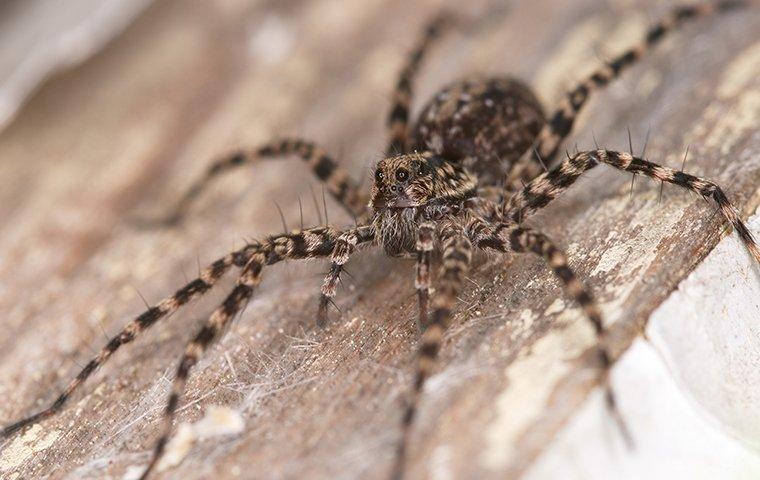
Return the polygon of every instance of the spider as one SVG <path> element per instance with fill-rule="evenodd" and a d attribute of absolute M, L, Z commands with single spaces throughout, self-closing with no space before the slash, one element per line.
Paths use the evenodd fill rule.
<path fill-rule="evenodd" d="M 325 226 L 296 230 L 249 243 L 210 264 L 196 278 L 128 323 L 80 372 L 49 407 L 2 429 L 2 439 L 61 410 L 72 394 L 121 347 L 182 306 L 208 292 L 233 266 L 241 270 L 234 288 L 188 344 L 179 363 L 163 417 L 162 431 L 142 478 L 147 478 L 162 456 L 172 432 L 172 424 L 191 368 L 252 296 L 265 267 L 288 259 L 331 258 L 331 267 L 322 285 L 316 324 L 323 326 L 345 264 L 358 249 L 375 245 L 391 256 L 416 258 L 415 286 L 419 305 L 417 321 L 421 331 L 414 381 L 401 417 L 401 431 L 390 476 L 403 477 L 407 449 L 419 401 L 426 379 L 430 376 L 475 249 L 532 254 L 542 257 L 564 286 L 567 295 L 580 305 L 599 338 L 596 347 L 601 382 L 605 385 L 607 406 L 624 435 L 626 431 L 607 378 L 613 359 L 606 346 L 604 322 L 594 298 L 570 268 L 566 256 L 547 236 L 522 222 L 568 189 L 583 173 L 600 164 L 680 186 L 716 203 L 725 220 L 734 228 L 753 257 L 760 263 L 760 248 L 719 186 L 707 180 L 653 163 L 629 153 L 598 148 L 558 158 L 557 152 L 593 91 L 602 89 L 682 23 L 711 13 L 728 11 L 743 4 L 737 0 L 723 0 L 711 5 L 681 6 L 651 28 L 642 41 L 601 67 L 566 94 L 558 109 L 548 117 L 529 87 L 512 78 L 467 78 L 444 88 L 427 103 L 416 122 L 409 124 L 413 81 L 426 53 L 445 29 L 457 24 L 457 17 L 444 13 L 431 20 L 400 74 L 387 124 L 391 136 L 384 158 L 377 163 L 368 193 L 319 146 L 304 139 L 284 139 L 220 158 L 211 165 L 206 174 L 189 189 L 165 221 L 171 224 L 181 221 L 206 185 L 221 173 L 274 156 L 294 155 L 303 159 L 341 206 L 357 219 L 352 228 Z M 431 263 L 441 263 L 434 295 L 431 299 Z"/>

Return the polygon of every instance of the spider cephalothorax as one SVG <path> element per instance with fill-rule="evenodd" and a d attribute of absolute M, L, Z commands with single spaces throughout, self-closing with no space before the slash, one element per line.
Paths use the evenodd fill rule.
<path fill-rule="evenodd" d="M 433 219 L 456 208 L 465 200 L 476 194 L 476 178 L 461 165 L 446 161 L 442 157 L 429 152 L 421 153 L 414 153 L 394 156 L 380 161 L 375 167 L 374 180 L 370 193 L 370 207 L 373 211 L 373 223 L 378 241 L 383 247 L 388 255 L 395 256 L 413 253 L 415 249 L 417 233 L 420 222 Z"/>
<path fill-rule="evenodd" d="M 529 149 L 546 121 L 541 104 L 527 85 L 513 78 L 489 78 L 475 77 L 460 80 L 445 87 L 423 107 L 418 120 L 411 133 L 412 148 L 429 150 L 440 154 L 447 158 L 463 159 L 463 164 L 477 175 L 480 186 L 501 183 L 510 166 L 519 159 L 521 153 Z"/>
<path fill-rule="evenodd" d="M 581 307 L 596 331 L 600 378 L 607 388 L 606 400 L 619 425 L 624 426 L 605 378 L 613 359 L 607 348 L 604 322 L 592 295 L 573 273 L 563 252 L 541 233 L 522 224 L 522 220 L 551 202 L 588 170 L 602 163 L 624 172 L 642 175 L 682 187 L 718 204 L 725 220 L 731 224 L 756 260 L 760 263 L 760 250 L 743 221 L 718 185 L 683 172 L 660 166 L 630 153 L 596 149 L 558 160 L 556 153 L 591 93 L 612 81 L 673 29 L 689 19 L 741 5 L 737 0 L 725 0 L 709 5 L 679 7 L 650 30 L 642 42 L 607 63 L 569 92 L 553 114 L 545 118 L 541 105 L 527 86 L 510 78 L 466 79 L 444 89 L 427 104 L 415 125 L 409 126 L 412 80 L 429 45 L 451 18 L 445 15 L 432 22 L 404 69 L 397 85 L 388 125 L 391 137 L 387 150 L 389 156 L 377 164 L 368 194 L 316 144 L 299 138 L 275 141 L 250 150 L 238 151 L 215 162 L 201 180 L 192 186 L 169 219 L 176 222 L 205 185 L 218 173 L 276 155 L 295 155 L 303 158 L 339 204 L 357 219 L 357 225 L 346 229 L 324 226 L 297 230 L 252 242 L 212 263 L 195 279 L 134 319 L 91 360 L 50 407 L 2 429 L 2 438 L 59 411 L 74 391 L 121 346 L 132 341 L 143 331 L 212 288 L 232 267 L 241 269 L 236 286 L 189 343 L 180 362 L 166 408 L 162 430 L 144 478 L 164 452 L 189 371 L 213 340 L 218 338 L 251 297 L 265 267 L 289 259 L 330 258 L 332 264 L 322 286 L 317 323 L 323 326 L 345 263 L 359 246 L 380 245 L 389 256 L 416 255 L 415 285 L 418 297 L 418 323 L 422 328 L 412 393 L 404 411 L 402 432 L 391 471 L 395 478 L 402 475 L 411 428 L 423 386 L 431 373 L 475 249 L 535 254 L 541 257 L 561 281 L 568 295 Z M 431 285 L 431 260 L 435 251 L 441 254 L 435 294 L 427 308 Z"/>

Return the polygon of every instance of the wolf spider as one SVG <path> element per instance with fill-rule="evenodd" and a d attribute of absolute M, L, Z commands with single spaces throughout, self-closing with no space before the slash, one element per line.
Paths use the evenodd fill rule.
<path fill-rule="evenodd" d="M 216 261 L 202 271 L 199 277 L 135 318 L 89 362 L 50 407 L 2 429 L 2 438 L 58 412 L 75 390 L 122 346 L 185 304 L 206 293 L 233 266 L 242 270 L 233 289 L 187 346 L 179 364 L 165 410 L 161 434 L 143 478 L 147 477 L 162 455 L 172 431 L 172 423 L 191 368 L 246 303 L 261 280 L 263 268 L 287 259 L 331 258 L 331 267 L 322 286 L 316 323 L 323 326 L 344 265 L 357 248 L 378 244 L 388 255 L 416 257 L 415 286 L 419 303 L 418 322 L 422 330 L 412 391 L 401 417 L 402 429 L 391 474 L 395 478 L 402 477 L 409 436 L 424 383 L 431 374 L 475 248 L 503 252 L 534 253 L 545 260 L 596 330 L 600 380 L 605 385 L 607 404 L 619 426 L 626 432 L 606 376 L 614 360 L 606 347 L 604 322 L 592 295 L 570 269 L 565 255 L 543 234 L 521 222 L 565 191 L 585 172 L 600 164 L 683 187 L 717 203 L 723 216 L 737 232 L 754 258 L 760 263 L 760 249 L 734 207 L 716 184 L 689 174 L 652 163 L 630 153 L 601 149 L 579 152 L 559 160 L 556 153 L 592 92 L 610 83 L 665 36 L 688 20 L 740 6 L 741 2 L 729 0 L 712 4 L 678 7 L 649 30 L 641 42 L 601 67 L 565 95 L 557 110 L 548 117 L 529 87 L 511 78 L 468 78 L 445 87 L 424 107 L 416 124 L 408 125 L 413 80 L 428 49 L 446 27 L 456 24 L 454 16 L 443 14 L 431 21 L 400 74 L 387 124 L 391 136 L 384 159 L 377 163 L 370 192 L 365 192 L 325 151 L 310 141 L 295 139 L 277 141 L 220 158 L 184 195 L 166 222 L 178 223 L 207 183 L 223 172 L 270 157 L 292 155 L 302 158 L 343 208 L 357 219 L 357 227 L 342 229 L 326 226 L 297 230 L 250 243 Z M 434 297 L 429 301 L 431 256 L 440 253 L 440 271 Z"/>

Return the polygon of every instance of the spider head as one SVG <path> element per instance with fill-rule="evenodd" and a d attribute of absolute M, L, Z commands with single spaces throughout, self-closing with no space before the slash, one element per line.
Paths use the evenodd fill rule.
<path fill-rule="evenodd" d="M 370 207 L 377 211 L 422 207 L 430 203 L 444 203 L 448 200 L 463 199 L 471 195 L 476 185 L 474 178 L 457 164 L 448 162 L 432 153 L 427 152 L 422 154 L 415 153 L 390 157 L 380 161 L 375 168 L 373 185 L 371 190 Z"/>
<path fill-rule="evenodd" d="M 387 254 L 393 256 L 405 255 L 414 252 L 418 226 L 421 217 L 426 216 L 431 212 L 425 207 L 436 207 L 459 203 L 475 193 L 476 181 L 459 163 L 449 162 L 438 156 L 428 152 L 421 154 L 415 153 L 390 157 L 380 161 L 375 168 L 369 206 L 374 210 L 374 223 L 379 241 L 384 247 Z"/>
<path fill-rule="evenodd" d="M 371 191 L 371 200 L 370 206 L 376 211 L 387 209 L 398 209 L 423 206 L 427 202 L 428 198 L 426 185 L 430 183 L 433 175 L 433 167 L 428 163 L 430 159 L 417 154 L 390 157 L 380 161 L 375 168 L 374 175 L 374 181 Z"/>

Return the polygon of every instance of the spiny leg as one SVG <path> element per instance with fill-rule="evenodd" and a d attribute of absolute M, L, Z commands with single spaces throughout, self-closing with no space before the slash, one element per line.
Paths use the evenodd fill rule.
<path fill-rule="evenodd" d="M 432 251 L 434 246 L 435 224 L 431 222 L 425 222 L 419 226 L 416 247 L 417 260 L 416 264 L 415 281 L 415 287 L 417 291 L 418 301 L 418 327 L 421 331 L 425 329 L 428 324 L 428 304 L 430 288 L 430 266 Z"/>
<path fill-rule="evenodd" d="M 146 479 L 162 456 L 172 431 L 172 425 L 181 396 L 183 394 L 190 369 L 194 366 L 213 341 L 219 337 L 229 323 L 251 297 L 255 287 L 260 283 L 263 267 L 287 259 L 319 258 L 330 255 L 334 249 L 340 233 L 329 227 L 318 227 L 312 229 L 271 237 L 261 244 L 262 248 L 251 255 L 232 291 L 210 317 L 186 348 L 177 371 L 166 407 L 160 436 L 157 442 L 150 463 L 140 479 Z"/>
<path fill-rule="evenodd" d="M 336 293 L 336 288 L 345 264 L 357 246 L 361 245 L 374 240 L 374 227 L 370 226 L 361 226 L 344 233 L 337 239 L 336 244 L 331 256 L 331 267 L 329 272 L 325 278 L 321 290 L 320 300 L 317 317 L 317 326 L 324 327 L 327 321 L 327 309 Z"/>
<path fill-rule="evenodd" d="M 471 214 L 492 221 L 500 222 L 502 218 L 502 204 L 504 200 L 504 196 L 489 197 L 491 190 L 495 190 L 504 191 L 499 187 L 478 190 L 477 196 L 467 199 L 463 204 L 464 209 Z"/>
<path fill-rule="evenodd" d="M 362 194 L 358 183 L 326 153 L 323 149 L 312 142 L 300 139 L 283 139 L 248 150 L 241 150 L 219 159 L 210 165 L 204 176 L 194 183 L 184 195 L 163 222 L 167 224 L 175 224 L 182 221 L 193 202 L 211 182 L 215 177 L 224 172 L 268 158 L 278 156 L 295 155 L 304 160 L 317 177 L 325 183 L 327 189 L 340 204 L 351 214 L 355 217 L 361 217 L 366 211 L 366 200 Z"/>
<path fill-rule="evenodd" d="M 203 270 L 198 278 L 190 282 L 173 294 L 147 310 L 135 318 L 123 328 L 121 332 L 112 338 L 96 357 L 89 361 L 86 365 L 49 407 L 35 414 L 14 423 L 2 429 L 0 438 L 5 438 L 26 426 L 53 415 L 60 410 L 77 388 L 84 383 L 87 378 L 101 366 L 123 345 L 129 343 L 159 320 L 171 314 L 183 305 L 207 292 L 233 265 L 243 267 L 248 261 L 252 254 L 260 248 L 260 244 L 250 244 L 217 260 Z"/>
<path fill-rule="evenodd" d="M 539 134 L 531 149 L 522 155 L 509 174 L 506 185 L 515 190 L 520 187 L 520 180 L 529 180 L 542 172 L 542 163 L 551 167 L 554 163 L 554 159 L 563 140 L 568 136 L 579 113 L 590 97 L 591 93 L 602 88 L 621 75 L 624 70 L 638 61 L 664 38 L 669 33 L 675 30 L 687 21 L 717 12 L 722 12 L 744 6 L 745 2 L 737 0 L 724 0 L 713 3 L 680 6 L 675 8 L 671 13 L 649 29 L 643 41 L 624 52 L 593 73 L 564 96 L 558 109 L 549 117 L 549 121 Z"/>
<path fill-rule="evenodd" d="M 569 266 L 566 256 L 544 235 L 531 229 L 503 223 L 495 226 L 479 218 L 474 218 L 468 223 L 467 230 L 470 237 L 478 248 L 491 248 L 502 252 L 533 253 L 542 257 L 555 274 L 562 282 L 566 292 L 580 305 L 594 329 L 597 339 L 596 347 L 606 393 L 605 397 L 610 412 L 620 428 L 624 438 L 628 444 L 632 446 L 632 439 L 617 407 L 616 400 L 608 380 L 608 373 L 612 363 L 612 358 L 607 348 L 606 333 L 601 313 L 594 299 Z"/>
<path fill-rule="evenodd" d="M 437 287 L 432 304 L 433 313 L 422 334 L 417 356 L 417 368 L 411 394 L 404 411 L 402 422 L 402 436 L 397 446 L 395 461 L 392 472 L 393 479 L 400 479 L 403 475 L 407 449 L 412 426 L 425 380 L 430 377 L 443 341 L 443 335 L 449 325 L 452 310 L 470 265 L 471 255 L 471 244 L 462 227 L 450 221 L 441 226 L 440 237 L 442 248 L 442 258 L 441 273 L 437 281 Z"/>
<path fill-rule="evenodd" d="M 619 152 L 600 149 L 578 153 L 568 158 L 558 166 L 536 178 L 512 196 L 504 208 L 504 218 L 518 223 L 529 215 L 546 205 L 576 181 L 582 174 L 600 163 L 605 163 L 623 171 L 645 175 L 660 181 L 677 185 L 696 193 L 707 200 L 712 199 L 717 203 L 723 216 L 734 228 L 753 257 L 760 263 L 760 249 L 748 228 L 741 219 L 737 210 L 729 201 L 724 193 L 717 184 L 684 172 L 661 166 L 634 156 L 626 152 Z"/>
<path fill-rule="evenodd" d="M 262 253 L 255 253 L 251 258 L 239 278 L 235 287 L 219 308 L 215 310 L 207 322 L 188 345 L 181 360 L 179 367 L 172 385 L 172 390 L 165 410 L 162 428 L 162 434 L 155 447 L 154 453 L 148 466 L 141 478 L 145 479 L 162 456 L 172 430 L 172 424 L 181 395 L 184 391 L 189 372 L 210 344 L 220 333 L 228 323 L 250 298 L 256 285 L 260 282 L 261 272 L 266 261 L 266 255 Z"/>
<path fill-rule="evenodd" d="M 408 152 L 409 118 L 413 92 L 412 82 L 418 71 L 424 56 L 444 29 L 453 22 L 453 17 L 447 13 L 442 13 L 430 21 L 418 43 L 409 56 L 401 72 L 393 95 L 392 106 L 387 121 L 390 138 L 386 151 L 387 157 Z"/>

